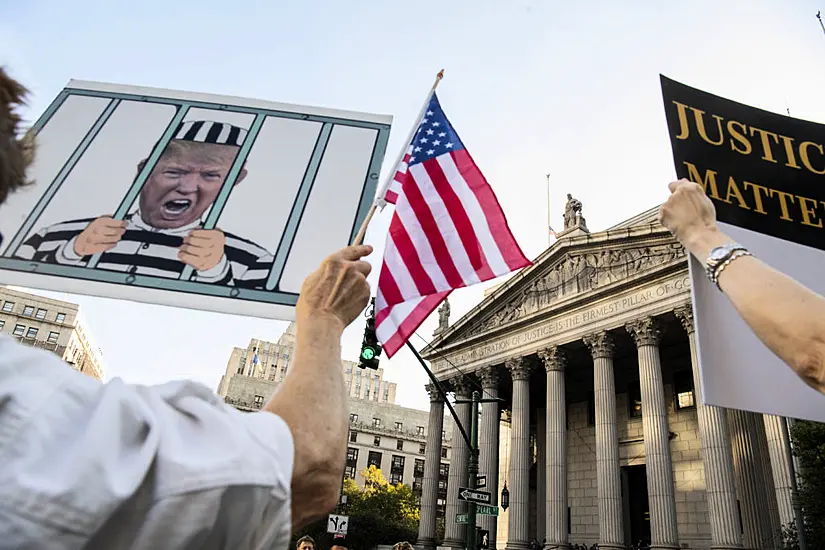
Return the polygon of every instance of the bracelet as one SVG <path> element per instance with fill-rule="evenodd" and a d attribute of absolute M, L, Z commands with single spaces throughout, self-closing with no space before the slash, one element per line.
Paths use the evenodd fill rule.
<path fill-rule="evenodd" d="M 715 284 L 720 291 L 721 291 L 718 280 L 721 273 L 728 265 L 738 258 L 748 256 L 752 256 L 752 253 L 744 249 L 738 249 L 731 253 L 731 255 L 717 266 L 715 268 L 711 274 L 710 278 L 711 282 Z"/>

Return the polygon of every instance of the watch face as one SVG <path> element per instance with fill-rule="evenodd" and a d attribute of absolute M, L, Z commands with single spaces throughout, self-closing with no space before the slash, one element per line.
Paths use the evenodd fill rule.
<path fill-rule="evenodd" d="M 709 259 L 717 261 L 723 260 L 728 254 L 729 256 L 730 250 L 726 247 L 717 247 L 712 250 L 709 255 Z"/>

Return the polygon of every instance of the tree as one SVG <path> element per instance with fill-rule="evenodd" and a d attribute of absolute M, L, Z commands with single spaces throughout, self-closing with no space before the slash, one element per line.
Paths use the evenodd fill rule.
<path fill-rule="evenodd" d="M 420 516 L 418 499 L 409 486 L 403 484 L 391 485 L 382 474 L 381 470 L 371 465 L 360 473 L 365 478 L 364 489 L 359 488 L 353 479 L 344 479 L 344 493 L 347 497 L 346 512 L 351 515 L 375 515 L 381 517 L 387 523 L 400 528 L 416 532 Z"/>
<path fill-rule="evenodd" d="M 799 500 L 802 507 L 805 520 L 809 548 L 817 548 L 811 544 L 821 541 L 825 541 L 825 424 L 821 423 L 805 421 L 796 421 L 791 431 L 794 450 L 794 455 L 799 458 Z M 791 549 L 798 548 L 796 529 L 794 525 L 784 527 L 785 548 Z"/>

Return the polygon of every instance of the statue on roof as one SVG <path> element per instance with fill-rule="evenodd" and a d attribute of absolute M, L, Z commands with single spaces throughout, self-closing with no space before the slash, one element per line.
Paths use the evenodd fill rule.
<path fill-rule="evenodd" d="M 449 301 L 445 298 L 441 306 L 437 309 L 439 320 L 438 327 L 435 332 L 437 334 L 447 330 L 449 325 L 450 307 Z"/>
<path fill-rule="evenodd" d="M 564 217 L 564 229 L 567 230 L 573 228 L 579 227 L 586 230 L 586 224 L 582 214 L 582 203 L 568 192 L 565 208 Z"/>

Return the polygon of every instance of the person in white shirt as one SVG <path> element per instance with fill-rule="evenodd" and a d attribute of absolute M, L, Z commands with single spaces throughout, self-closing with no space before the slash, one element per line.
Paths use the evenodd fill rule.
<path fill-rule="evenodd" d="M 105 385 L 72 369 L 54 355 L 0 336 L 0 549 L 28 549 L 287 549 L 292 531 L 319 518 L 336 506 L 345 462 L 348 415 L 341 362 L 341 333 L 366 307 L 370 293 L 366 279 L 371 266 L 361 258 L 372 252 L 370 246 L 356 246 L 334 253 L 304 282 L 296 309 L 297 336 L 294 363 L 280 389 L 259 413 L 243 413 L 222 402 L 209 388 L 186 380 L 155 386 L 130 385 L 116 378 Z M 34 154 L 33 136 L 20 137 L 20 119 L 14 110 L 24 102 L 26 91 L 0 67 L 0 206 L 7 196 L 25 185 L 25 171 Z"/>

